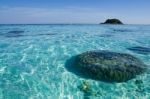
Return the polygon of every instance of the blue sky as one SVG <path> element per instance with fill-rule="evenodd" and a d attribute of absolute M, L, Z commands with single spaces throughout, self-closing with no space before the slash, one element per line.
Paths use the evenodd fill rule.
<path fill-rule="evenodd" d="M 150 24 L 150 0 L 0 0 L 0 23 L 3 24 L 16 23 L 21 24 L 19 23 L 25 24 L 32 23 L 36 24 L 37 23 L 99 23 L 104 21 L 108 18 L 118 18 L 124 22 L 124 23 L 131 24 Z"/>

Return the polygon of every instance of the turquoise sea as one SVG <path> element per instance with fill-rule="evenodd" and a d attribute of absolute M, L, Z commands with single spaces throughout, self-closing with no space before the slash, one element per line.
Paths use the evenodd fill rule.
<path fill-rule="evenodd" d="M 65 65 L 67 60 L 73 56 L 87 51 L 96 50 L 106 50 L 123 53 L 127 53 L 132 55 L 138 58 L 142 61 L 147 65 L 149 70 L 150 64 L 150 25 L 90 25 L 74 24 L 70 25 L 60 24 L 54 25 L 0 25 L 0 99 L 150 99 L 150 76 L 149 71 L 133 79 L 126 82 L 118 83 L 109 83 L 101 81 L 97 81 L 90 79 L 83 78 L 74 74 L 66 69 Z M 88 85 L 90 89 L 90 92 L 87 92 L 81 89 L 82 84 Z"/>

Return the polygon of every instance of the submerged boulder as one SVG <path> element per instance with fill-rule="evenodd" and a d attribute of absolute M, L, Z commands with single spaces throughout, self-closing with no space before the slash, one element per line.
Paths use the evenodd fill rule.
<path fill-rule="evenodd" d="M 108 19 L 103 23 L 101 24 L 124 24 L 118 19 Z"/>
<path fill-rule="evenodd" d="M 103 50 L 99 50 L 101 51 L 89 51 L 78 55 L 73 58 L 72 65 L 77 71 L 75 72 L 76 74 L 78 70 L 78 74 L 82 75 L 80 76 L 85 76 L 89 78 L 97 80 L 101 80 L 111 82 L 124 82 L 129 80 L 133 78 L 142 73 L 144 73 L 145 70 L 146 72 L 146 65 L 141 61 L 137 58 L 131 55 L 122 53 L 111 52 Z M 71 68 L 73 69 L 72 66 Z"/>

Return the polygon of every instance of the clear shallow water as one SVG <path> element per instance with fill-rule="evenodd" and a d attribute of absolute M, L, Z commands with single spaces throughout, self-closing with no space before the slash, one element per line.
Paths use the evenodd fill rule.
<path fill-rule="evenodd" d="M 133 55 L 137 57 L 150 67 L 150 53 L 143 54 L 132 51 L 127 49 L 128 48 L 138 46 L 150 48 L 150 25 L 118 25 L 114 26 L 110 25 L 0 25 L 0 99 L 150 99 L 150 76 L 149 72 L 139 76 L 127 82 L 121 83 L 108 83 L 100 81 L 96 81 L 89 79 L 82 78 L 68 71 L 65 67 L 65 62 L 70 58 L 75 55 L 79 54 L 86 51 L 95 50 L 108 50 L 118 52 L 128 53 Z M 83 91 L 80 87 L 85 81 L 90 87 L 90 92 Z M 142 84 L 136 84 L 135 81 L 138 80 L 142 80 Z"/>

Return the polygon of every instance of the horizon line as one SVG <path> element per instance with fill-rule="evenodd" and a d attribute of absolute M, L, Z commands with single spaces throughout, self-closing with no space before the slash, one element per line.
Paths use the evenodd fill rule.
<path fill-rule="evenodd" d="M 0 23 L 0 25 L 120 25 L 118 24 L 108 24 L 94 23 Z M 139 23 L 137 24 L 133 24 L 129 23 L 131 24 L 125 24 L 125 23 L 122 25 L 150 25 L 150 24 Z"/>

